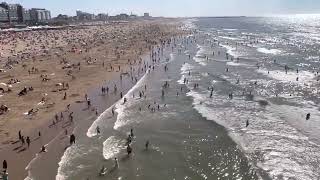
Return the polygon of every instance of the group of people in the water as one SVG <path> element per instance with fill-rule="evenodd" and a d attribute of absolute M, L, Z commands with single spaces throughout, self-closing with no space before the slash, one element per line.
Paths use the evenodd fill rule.
<path fill-rule="evenodd" d="M 135 137 L 133 131 L 133 129 L 131 129 L 126 140 L 126 148 L 127 156 L 130 157 L 130 155 L 131 155 L 133 151 L 132 144 L 133 138 Z M 108 169 L 103 165 L 99 172 L 99 176 L 104 176 L 108 173 Z M 112 169 L 116 169 L 119 168 L 119 162 L 117 157 L 115 157 L 114 160 L 114 167 L 113 165 Z M 145 149 L 146 151 L 149 149 L 149 145 L 150 143 L 148 139 L 145 143 Z"/>
<path fill-rule="evenodd" d="M 155 50 L 154 48 L 150 54 L 151 62 L 152 60 L 153 65 L 149 65 L 148 62 L 144 62 L 144 66 L 142 68 L 138 68 L 138 76 L 140 72 L 150 73 L 152 71 L 150 70 L 155 70 L 155 65 L 156 63 L 160 63 L 161 58 L 159 57 L 163 55 L 163 50 L 167 45 L 171 43 L 171 39 L 167 42 L 163 42 L 161 47 L 159 47 Z M 126 140 L 126 148 L 127 156 L 129 156 L 132 154 L 133 150 L 132 146 L 132 142 L 135 136 L 134 137 L 133 129 L 131 129 Z M 154 100 L 153 105 L 149 104 L 146 108 L 150 110 L 150 112 L 155 112 L 157 108 L 159 111 L 160 109 L 160 104 L 157 104 Z M 142 86 L 144 89 L 139 91 L 139 98 L 146 98 L 147 85 Z M 106 167 L 103 165 L 99 172 L 99 176 L 103 176 L 106 175 L 108 171 Z M 122 92 L 121 91 L 120 96 L 123 100 L 123 105 L 127 103 L 128 99 L 126 99 L 128 98 L 123 96 Z M 119 163 L 117 158 L 115 158 L 114 161 L 114 167 L 112 168 L 117 168 L 119 167 Z M 101 90 L 102 94 L 108 93 L 108 87 L 102 87 Z M 148 139 L 145 143 L 145 150 L 149 149 L 150 142 Z M 96 129 L 96 134 L 99 135 L 101 134 L 101 130 L 99 126 L 97 126 Z M 133 81 L 137 82 L 137 78 L 135 76 L 134 79 L 131 71 L 130 75 L 132 80 Z M 116 109 L 112 108 L 111 109 L 112 116 L 115 116 L 115 110 Z M 164 88 L 168 88 L 170 83 L 166 82 L 164 86 Z M 115 84 L 114 89 L 114 93 L 117 93 L 117 87 Z M 167 65 L 165 65 L 165 66 L 165 71 L 169 70 Z M 135 98 L 135 95 L 133 91 L 132 96 L 132 98 Z M 139 111 L 143 111 L 141 107 L 139 107 Z M 139 64 L 143 64 L 141 62 L 141 58 Z M 132 68 L 131 66 L 131 70 L 135 70 Z M 165 105 L 162 107 L 166 107 L 166 103 Z M 122 81 L 122 76 L 120 80 Z"/>

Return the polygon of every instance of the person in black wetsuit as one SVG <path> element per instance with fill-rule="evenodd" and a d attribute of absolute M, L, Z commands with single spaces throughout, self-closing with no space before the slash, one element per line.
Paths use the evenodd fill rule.
<path fill-rule="evenodd" d="M 97 135 L 101 134 L 100 133 L 100 127 L 98 125 L 96 128 Z"/>
<path fill-rule="evenodd" d="M 132 153 L 132 149 L 129 143 L 127 146 L 127 152 L 128 156 Z"/>
<path fill-rule="evenodd" d="M 311 114 L 309 112 L 306 116 L 306 120 L 309 120 L 311 116 Z"/>
<path fill-rule="evenodd" d="M 73 134 L 71 134 L 70 139 L 70 145 L 75 144 L 75 135 Z"/>

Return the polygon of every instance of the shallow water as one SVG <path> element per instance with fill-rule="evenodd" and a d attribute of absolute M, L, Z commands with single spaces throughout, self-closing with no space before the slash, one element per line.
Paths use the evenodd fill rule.
<path fill-rule="evenodd" d="M 316 73 L 319 69 L 318 53 L 316 39 L 312 36 L 307 39 L 305 34 L 316 31 L 318 25 L 308 21 L 293 20 L 286 18 L 204 18 L 187 22 L 189 28 L 196 28 L 202 32 L 183 40 L 177 40 L 174 51 L 169 46 L 161 57 L 161 62 L 155 64 L 155 70 L 150 69 L 125 96 L 129 101 L 125 103 L 121 100 L 101 114 L 89 129 L 83 128 L 75 133 L 81 134 L 76 145 L 66 150 L 62 158 L 56 179 L 206 179 L 295 179 L 308 180 L 319 179 L 320 140 L 319 83 Z M 129 158 L 126 154 L 126 138 L 132 127 L 135 136 L 132 143 L 133 153 Z M 108 171 L 105 177 L 99 177 L 98 173 L 103 165 Z M 138 98 L 139 91 L 145 91 L 146 98 Z M 114 168 L 114 157 L 118 158 L 119 167 Z M 148 139 L 150 142 L 149 150 L 145 150 L 144 145 Z M 311 120 L 305 121 L 306 113 L 311 113 Z M 95 131 L 98 125 L 102 132 L 99 136 Z M 170 84 L 169 88 L 162 88 L 166 81 Z M 111 108 L 115 108 L 116 115 L 112 117 Z M 233 93 L 233 99 L 228 98 L 229 93 Z M 166 63 L 169 71 L 163 71 Z M 209 87 L 213 87 L 211 99 Z M 287 74 L 284 69 L 286 65 L 289 69 Z M 150 108 L 156 108 L 155 112 L 151 112 Z M 169 62 L 166 62 L 166 57 L 170 57 Z M 188 79 L 188 83 L 184 83 L 184 79 Z M 250 125 L 246 128 L 246 120 Z M 199 84 L 196 89 L 193 84 Z M 235 57 L 233 62 L 230 56 Z M 177 49 L 182 49 L 181 54 Z M 225 59 L 228 52 L 229 58 Z"/>

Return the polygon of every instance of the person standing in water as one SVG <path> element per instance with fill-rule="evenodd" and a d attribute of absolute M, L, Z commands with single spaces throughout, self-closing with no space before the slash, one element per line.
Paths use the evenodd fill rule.
<path fill-rule="evenodd" d="M 114 108 L 112 108 L 112 116 L 114 116 L 115 115 Z"/>
<path fill-rule="evenodd" d="M 26 140 L 28 147 L 29 148 L 31 141 L 29 137 L 29 135 L 26 139 Z"/>
<path fill-rule="evenodd" d="M 134 137 L 133 130 L 132 128 L 130 131 L 130 136 L 133 137 Z"/>
<path fill-rule="evenodd" d="M 149 144 L 149 140 L 147 140 L 145 144 L 145 149 L 148 150 Z"/>
<path fill-rule="evenodd" d="M 114 158 L 115 163 L 114 167 L 117 168 L 119 168 L 118 159 L 116 158 Z"/>
<path fill-rule="evenodd" d="M 73 134 L 71 134 L 70 139 L 70 145 L 75 144 L 76 140 L 75 142 L 75 135 Z"/>
<path fill-rule="evenodd" d="M 311 116 L 311 114 L 309 112 L 306 116 L 306 120 L 309 120 Z"/>
<path fill-rule="evenodd" d="M 247 120 L 246 123 L 246 127 L 250 126 L 249 125 L 249 120 Z"/>
<path fill-rule="evenodd" d="M 127 146 L 127 152 L 128 156 L 132 153 L 132 149 L 129 143 Z"/>
<path fill-rule="evenodd" d="M 105 165 L 103 165 L 99 173 L 99 176 L 104 176 L 105 174 L 106 168 L 103 166 Z"/>
<path fill-rule="evenodd" d="M 98 125 L 96 128 L 97 135 L 101 134 L 100 133 L 100 129 Z"/>

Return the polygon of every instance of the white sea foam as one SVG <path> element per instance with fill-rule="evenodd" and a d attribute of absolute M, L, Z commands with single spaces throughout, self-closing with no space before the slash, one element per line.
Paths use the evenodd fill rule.
<path fill-rule="evenodd" d="M 110 136 L 108 139 L 103 142 L 103 155 L 106 160 L 110 159 L 114 157 L 118 154 L 120 153 L 121 149 L 123 149 L 125 148 L 124 145 L 125 142 L 121 139 L 119 139 L 114 136 Z"/>
<path fill-rule="evenodd" d="M 220 46 L 226 48 L 227 49 L 227 53 L 232 56 L 236 58 L 242 55 L 240 53 L 236 51 L 236 48 L 228 45 L 222 44 L 220 44 Z"/>
<path fill-rule="evenodd" d="M 282 51 L 277 49 L 273 49 L 261 48 L 257 48 L 257 51 L 265 54 L 270 54 L 277 55 L 282 53 Z"/>
<path fill-rule="evenodd" d="M 274 179 L 281 177 L 310 180 L 319 178 L 319 167 L 310 165 L 320 158 L 318 153 L 320 147 L 309 141 L 308 137 L 302 134 L 294 128 L 291 125 L 299 127 L 299 123 L 305 123 L 304 116 L 301 115 L 304 109 L 299 108 L 291 109 L 287 106 L 282 108 L 276 105 L 271 104 L 269 108 L 262 112 L 257 112 L 251 113 L 252 110 L 256 109 L 254 102 L 245 102 L 240 99 L 232 99 L 236 107 L 224 107 L 220 105 L 230 102 L 227 98 L 214 94 L 214 98 L 209 99 L 206 94 L 199 93 L 191 90 L 187 95 L 193 97 L 193 107 L 204 117 L 226 127 L 230 135 L 249 155 L 258 153 L 260 158 L 257 166 L 263 169 Z M 311 113 L 315 113 L 313 118 L 320 126 L 319 113 L 310 109 Z M 288 124 L 292 117 L 292 111 L 296 112 L 296 119 L 293 124 Z M 245 129 L 245 121 L 250 119 L 250 126 Z M 319 128 L 314 128 L 314 131 L 319 131 Z"/>
<path fill-rule="evenodd" d="M 101 124 L 107 115 L 110 114 L 111 110 L 112 110 L 113 106 L 110 107 L 102 113 L 99 116 L 92 124 L 89 128 L 86 135 L 89 137 L 93 137 L 97 135 L 96 131 L 97 125 L 98 127 L 100 123 Z"/>
<path fill-rule="evenodd" d="M 299 84 L 305 84 L 311 82 L 315 77 L 316 76 L 312 73 L 307 71 L 299 71 L 299 73 L 294 72 L 290 71 L 286 74 L 285 71 L 276 70 L 272 71 L 269 71 L 269 74 L 268 71 L 265 69 L 258 69 L 257 72 L 265 75 L 273 79 L 284 82 L 287 82 Z M 298 81 L 296 81 L 297 79 L 298 76 Z"/>
<path fill-rule="evenodd" d="M 110 114 L 113 108 L 117 108 L 114 110 L 118 113 L 116 122 L 115 123 L 114 128 L 116 129 L 122 126 L 126 123 L 123 118 L 125 114 L 123 112 L 128 105 L 134 102 L 130 101 L 129 101 L 125 104 L 123 104 L 123 99 L 119 99 L 115 104 L 115 105 L 110 107 L 101 114 L 100 115 L 93 123 L 90 127 L 87 132 L 87 136 L 89 137 L 93 137 L 97 135 L 96 132 L 96 127 L 100 125 L 101 124 L 106 124 L 102 122 L 106 119 L 105 117 L 109 114 Z M 144 84 L 147 74 L 147 72 L 127 93 L 127 94 L 123 96 L 124 98 L 127 97 L 132 97 L 132 95 L 137 89 L 142 87 Z"/>
<path fill-rule="evenodd" d="M 239 29 L 232 29 L 228 28 L 230 29 L 227 28 L 222 30 L 229 31 L 237 31 Z"/>
<path fill-rule="evenodd" d="M 184 63 L 181 68 L 181 74 L 186 74 L 187 73 L 195 67 L 193 66 L 192 65 L 188 63 Z"/>
<path fill-rule="evenodd" d="M 33 180 L 31 177 L 27 176 L 24 180 Z"/>
<path fill-rule="evenodd" d="M 206 60 L 204 58 L 194 57 L 193 60 L 203 66 L 206 66 L 207 64 Z"/>
<path fill-rule="evenodd" d="M 242 40 L 240 38 L 232 37 L 224 36 L 220 36 L 221 38 L 235 41 L 236 40 Z"/>
<path fill-rule="evenodd" d="M 131 120 L 127 118 L 129 115 L 130 111 L 126 111 L 127 108 L 131 106 L 137 102 L 131 101 L 129 101 L 125 104 L 123 104 L 123 101 L 119 101 L 115 106 L 116 109 L 115 110 L 117 113 L 117 119 L 115 123 L 113 128 L 116 130 L 121 127 L 129 123 L 130 121 Z M 145 74 L 137 83 L 133 88 L 128 91 L 128 93 L 123 97 L 131 97 L 134 92 L 138 89 L 143 87 L 147 76 L 147 74 Z"/>
<path fill-rule="evenodd" d="M 197 43 L 198 50 L 195 56 L 194 58 L 193 56 L 193 60 L 203 66 L 206 66 L 207 65 L 206 54 L 205 56 L 205 51 L 204 47 L 198 44 Z"/>
<path fill-rule="evenodd" d="M 249 65 L 237 62 L 231 61 L 230 61 L 226 63 L 226 65 L 231 66 L 249 66 Z"/>
<path fill-rule="evenodd" d="M 196 29 L 196 25 L 193 23 L 199 20 L 196 19 L 194 18 L 192 19 L 188 19 L 184 21 L 184 27 L 183 25 L 182 29 L 187 30 L 191 30 Z"/>
<path fill-rule="evenodd" d="M 78 150 L 75 146 L 77 146 L 77 144 L 75 144 L 75 145 L 68 148 L 66 150 L 59 163 L 58 162 L 59 166 L 58 171 L 56 176 L 56 180 L 66 180 L 69 174 L 65 171 L 63 169 L 68 166 L 70 158 L 76 156 L 74 155 L 79 155 Z M 68 172 L 71 173 L 73 172 Z"/>

